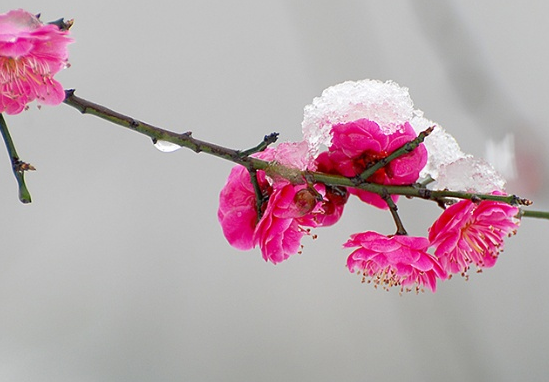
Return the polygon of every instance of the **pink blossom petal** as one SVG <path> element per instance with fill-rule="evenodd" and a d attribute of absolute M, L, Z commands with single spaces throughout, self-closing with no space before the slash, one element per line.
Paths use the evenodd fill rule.
<path fill-rule="evenodd" d="M 441 264 L 447 272 L 466 274 L 471 264 L 475 265 L 480 269 L 494 266 L 503 247 L 505 237 L 516 232 L 519 222 L 517 216 L 518 208 L 501 202 L 489 201 L 483 201 L 477 204 L 469 200 L 462 200 L 446 209 L 429 230 L 429 239 Z"/>
<path fill-rule="evenodd" d="M 64 101 L 65 95 L 62 85 L 53 79 L 54 75 L 66 66 L 68 57 L 67 45 L 73 41 L 68 36 L 68 31 L 62 31 L 55 25 L 43 25 L 34 15 L 22 10 L 16 10 L 0 15 L 0 80 L 2 95 L 0 99 L 0 113 L 16 114 L 24 110 L 27 104 L 35 100 L 42 104 L 57 105 Z"/>
<path fill-rule="evenodd" d="M 363 275 L 364 279 L 368 277 L 376 286 L 380 285 L 385 289 L 395 286 L 400 286 L 402 290 L 410 290 L 415 284 L 415 290 L 419 291 L 422 287 L 426 287 L 434 292 L 436 288 L 436 281 L 445 279 L 447 275 L 436 258 L 426 252 L 429 242 L 426 238 L 396 235 L 388 237 L 375 232 L 367 232 L 353 235 L 343 247 L 359 247 L 352 252 L 347 261 L 347 266 L 351 272 L 357 271 Z"/>
<path fill-rule="evenodd" d="M 263 214 L 257 222 L 256 194 L 248 172 L 243 166 L 235 166 L 231 171 L 225 185 L 220 193 L 218 216 L 224 234 L 230 244 L 239 249 L 249 249 L 258 246 L 265 260 L 276 264 L 287 259 L 300 251 L 302 237 L 309 232 L 305 227 L 315 227 L 333 224 L 339 220 L 348 197 L 346 190 L 339 190 L 322 185 L 309 186 L 304 184 L 294 185 L 284 179 L 268 179 L 262 170 L 256 172 L 259 189 L 266 200 L 261 208 Z M 269 148 L 252 156 L 262 159 L 286 164 L 303 165 L 308 159 L 299 160 L 299 155 L 309 154 L 302 144 L 283 143 L 274 149 Z M 297 155 L 291 148 L 297 149 L 301 154 Z"/>
<path fill-rule="evenodd" d="M 376 122 L 365 119 L 360 119 L 355 121 L 333 125 L 331 130 L 332 136 L 332 143 L 327 151 L 320 154 L 316 159 L 316 167 L 319 172 L 342 175 L 351 178 L 359 175 L 372 165 L 391 154 L 395 150 L 416 138 L 416 134 L 410 124 L 406 122 L 397 130 L 390 132 L 380 127 Z M 392 161 L 386 166 L 380 169 L 367 179 L 370 182 L 389 185 L 403 185 L 412 184 L 417 181 L 420 172 L 427 162 L 427 151 L 421 143 L 415 150 Z M 383 209 L 387 208 L 386 202 L 377 194 L 362 190 L 350 188 L 349 192 L 359 197 L 362 201 Z M 397 197 L 392 197 L 395 202 Z"/>

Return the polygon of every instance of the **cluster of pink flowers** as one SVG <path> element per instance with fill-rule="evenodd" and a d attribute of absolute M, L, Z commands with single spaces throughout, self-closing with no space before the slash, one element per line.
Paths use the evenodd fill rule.
<path fill-rule="evenodd" d="M 396 285 L 403 291 L 430 289 L 434 293 L 438 282 L 456 273 L 465 275 L 472 263 L 479 269 L 493 266 L 503 246 L 503 239 L 518 229 L 518 208 L 502 202 L 463 200 L 449 206 L 429 229 L 428 237 L 415 237 L 401 234 L 385 235 L 371 231 L 354 234 L 343 246 L 354 249 L 346 261 L 349 271 L 359 273 L 364 280 L 387 289 Z M 261 206 L 256 205 L 258 198 L 247 169 L 237 165 L 232 171 L 220 195 L 219 220 L 228 241 L 237 248 L 246 250 L 259 246 L 265 260 L 276 264 L 301 251 L 301 238 L 312 228 L 331 225 L 339 220 L 349 195 L 354 195 L 364 202 L 379 208 L 388 208 L 388 202 L 378 194 L 351 187 L 329 187 L 322 184 L 293 184 L 288 180 L 268 176 L 262 171 L 257 171 L 257 181 L 261 194 Z M 298 166 L 295 151 L 287 149 L 293 144 L 283 144 L 254 156 L 269 161 L 274 160 L 290 167 L 355 178 L 369 167 L 417 137 L 417 133 L 407 120 L 392 128 L 386 128 L 383 124 L 368 118 L 358 118 L 354 120 L 330 124 L 328 149 L 305 161 L 306 155 L 302 155 Z M 368 178 L 368 182 L 384 185 L 410 185 L 417 182 L 430 154 L 424 145 L 420 144 L 415 150 L 391 161 Z M 393 201 L 397 202 L 397 195 L 392 195 Z M 501 190 L 493 190 L 497 194 L 502 195 Z"/>
<path fill-rule="evenodd" d="M 64 100 L 65 94 L 62 85 L 54 79 L 54 75 L 67 66 L 68 55 L 66 46 L 73 41 L 68 36 L 68 32 L 60 30 L 58 26 L 51 24 L 46 26 L 35 16 L 23 10 L 14 10 L 4 14 L 0 14 L 0 113 L 17 114 L 26 108 L 27 104 L 35 100 L 42 104 L 53 105 L 59 104 Z"/>
<path fill-rule="evenodd" d="M 339 191 L 321 184 L 310 186 L 303 184 L 294 185 L 285 179 L 270 180 L 262 170 L 256 172 L 257 184 L 263 199 L 258 209 L 256 190 L 251 181 L 251 176 L 246 168 L 240 165 L 233 168 L 225 186 L 221 191 L 218 215 L 224 234 L 230 244 L 239 249 L 246 250 L 259 246 L 265 260 L 276 264 L 299 252 L 301 247 L 301 238 L 310 232 L 310 228 L 335 224 L 339 220 L 348 197 L 346 190 Z M 253 156 L 260 159 L 271 160 L 275 158 L 292 163 L 292 151 L 288 150 L 288 144 L 281 144 L 275 149 L 270 148 Z"/>
<path fill-rule="evenodd" d="M 350 248 L 357 247 L 349 256 L 347 264 L 350 271 L 355 271 L 363 275 L 364 279 L 369 276 L 376 285 L 381 285 L 386 288 L 400 284 L 402 289 L 419 291 L 424 286 L 435 292 L 436 288 L 436 280 L 443 280 L 456 273 L 466 276 L 471 264 L 476 265 L 478 270 L 494 266 L 499 254 L 503 249 L 503 239 L 516 232 L 519 222 L 517 216 L 518 208 L 502 202 L 484 201 L 476 203 L 469 200 L 463 200 L 447 208 L 429 229 L 429 238 L 398 235 L 386 236 L 373 232 L 369 232 L 352 235 L 349 241 L 343 245 Z M 434 248 L 434 256 L 426 252 L 428 248 Z"/>

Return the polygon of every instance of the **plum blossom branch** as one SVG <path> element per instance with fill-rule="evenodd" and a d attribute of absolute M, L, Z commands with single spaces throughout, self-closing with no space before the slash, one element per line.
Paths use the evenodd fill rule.
<path fill-rule="evenodd" d="M 267 134 L 257 146 L 244 150 L 236 150 L 195 139 L 190 131 L 177 133 L 151 125 L 76 96 L 74 90 L 66 90 L 52 77 L 68 65 L 67 45 L 74 41 L 67 35 L 72 22 L 61 19 L 46 26 L 35 16 L 22 9 L 0 15 L 0 113 L 18 114 L 28 108 L 28 103 L 35 100 L 40 104 L 57 105 L 63 102 L 85 114 L 91 114 L 149 137 L 160 151 L 169 152 L 185 146 L 197 153 L 203 152 L 236 163 L 219 195 L 218 220 L 229 243 L 242 251 L 259 247 L 265 260 L 277 264 L 302 251 L 301 239 L 315 228 L 333 226 L 341 217 L 350 194 L 372 206 L 390 211 L 397 227 L 395 235 L 387 235 L 371 231 L 353 234 L 344 247 L 355 248 L 347 260 L 348 269 L 386 288 L 400 285 L 401 291 L 429 289 L 435 292 L 437 280 L 444 280 L 457 273 L 465 275 L 473 264 L 479 269 L 493 267 L 503 247 L 504 238 L 516 233 L 522 216 L 549 219 L 549 212 L 520 210 L 519 206 L 529 206 L 533 202 L 504 192 L 504 180 L 490 165 L 462 152 L 455 140 L 440 127 L 424 118 L 422 112 L 414 109 L 408 90 L 390 81 L 384 83 L 375 80 L 349 81 L 329 88 L 304 109 L 303 140 L 299 142 L 285 142 L 273 148 L 269 146 L 277 141 L 278 133 Z M 445 210 L 428 230 L 428 238 L 408 236 L 395 204 L 400 195 L 434 201 Z M 20 160 L 4 120 L 0 114 L 0 129 L 10 157 L 13 171 L 19 185 L 20 201 L 30 203 L 30 196 L 24 181 L 24 171 L 35 168 Z M 436 191 L 426 188 L 434 179 Z"/>
<path fill-rule="evenodd" d="M 245 153 L 264 149 L 276 137 L 276 133 L 266 136 L 263 141 L 255 148 L 243 151 L 228 148 L 193 138 L 191 132 L 177 133 L 157 127 L 122 114 L 100 105 L 86 100 L 75 95 L 75 90 L 65 90 L 66 96 L 64 103 L 75 108 L 84 114 L 90 114 L 147 136 L 156 141 L 164 141 L 188 148 L 197 153 L 203 152 L 242 165 L 249 170 L 264 170 L 268 176 L 286 178 L 295 184 L 318 183 L 333 186 L 351 187 L 375 193 L 382 196 L 386 194 L 420 198 L 437 202 L 449 198 L 467 199 L 474 201 L 488 200 L 503 202 L 511 205 L 528 206 L 533 203 L 529 200 L 513 195 L 497 195 L 445 190 L 430 190 L 420 184 L 399 186 L 395 185 L 383 185 L 367 182 L 357 184 L 356 180 L 343 176 L 310 171 L 301 171 L 297 169 L 288 167 L 276 162 L 271 162 L 248 156 Z M 405 155 L 407 149 L 405 144 L 399 152 L 394 157 Z M 430 128 L 422 133 L 423 138 L 429 134 Z M 381 167 L 386 164 L 376 164 Z M 549 219 L 549 214 L 544 218 Z M 530 216 L 529 213 L 522 216 Z"/>
<path fill-rule="evenodd" d="M 242 152 L 199 140 L 192 137 L 192 132 L 177 133 L 163 129 L 122 114 L 98 104 L 86 100 L 75 95 L 75 89 L 65 90 L 66 97 L 63 102 L 66 104 L 75 108 L 83 114 L 91 114 L 113 123 L 150 137 L 154 141 L 163 141 L 172 143 L 179 146 L 188 148 L 197 153 L 202 152 L 222 158 L 235 163 L 243 165 L 248 168 L 264 169 L 269 163 L 247 156 L 243 156 Z M 267 140 L 270 142 L 273 138 L 265 139 L 258 147 L 263 147 Z M 257 147 L 246 151 L 255 151 Z M 272 134 L 266 137 L 276 136 L 276 134 Z"/>
<path fill-rule="evenodd" d="M 400 195 L 410 197 L 415 197 L 438 202 L 447 198 L 453 198 L 466 199 L 474 201 L 489 200 L 503 202 L 511 205 L 528 206 L 532 204 L 530 200 L 513 195 L 497 195 L 445 190 L 430 190 L 418 184 L 402 186 L 386 185 L 382 185 L 368 182 L 356 185 L 353 179 L 338 175 L 332 175 L 316 172 L 307 172 L 307 177 L 310 181 L 322 183 L 329 185 L 352 187 L 375 193 L 379 195 L 386 193 L 393 195 Z M 549 219 L 549 213 L 547 218 Z"/>
<path fill-rule="evenodd" d="M 20 160 L 20 159 L 10 134 L 5 120 L 2 114 L 0 112 L 0 131 L 4 140 L 10 159 L 13 172 L 18 184 L 19 194 L 19 199 L 23 204 L 31 203 L 31 195 L 27 188 L 24 178 L 24 171 L 35 170 L 33 166 Z"/>

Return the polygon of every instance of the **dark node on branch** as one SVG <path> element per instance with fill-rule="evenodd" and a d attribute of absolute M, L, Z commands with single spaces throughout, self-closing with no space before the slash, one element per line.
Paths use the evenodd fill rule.
<path fill-rule="evenodd" d="M 275 142 L 278 138 L 279 134 L 275 132 L 268 135 L 265 135 L 263 140 L 261 143 L 254 147 L 246 150 L 241 151 L 237 151 L 237 154 L 239 158 L 245 158 L 252 154 L 263 151 L 271 144 Z"/>
<path fill-rule="evenodd" d="M 152 141 L 154 145 L 157 144 L 158 140 L 158 139 L 154 137 L 153 136 Z"/>
<path fill-rule="evenodd" d="M 525 198 L 521 198 L 516 195 L 512 195 L 511 205 L 520 205 L 529 206 L 533 204 L 534 203 L 530 200 Z"/>
<path fill-rule="evenodd" d="M 418 191 L 420 197 L 424 199 L 431 199 L 432 193 L 432 191 L 426 188 L 419 188 Z"/>
<path fill-rule="evenodd" d="M 511 203 L 513 205 L 519 205 L 519 198 L 518 196 L 513 194 L 512 196 Z"/>
<path fill-rule="evenodd" d="M 390 209 L 397 211 L 398 209 L 396 205 L 392 199 L 390 194 L 386 188 L 382 188 L 382 190 L 380 194 L 381 198 L 385 200 L 387 203 Z"/>
<path fill-rule="evenodd" d="M 447 206 L 443 199 L 437 199 L 437 204 L 441 209 L 445 210 Z"/>
<path fill-rule="evenodd" d="M 416 147 L 409 142 L 404 145 L 404 150 L 408 153 L 412 152 L 415 148 Z"/>
<path fill-rule="evenodd" d="M 307 184 L 313 184 L 315 182 L 314 177 L 314 175 L 309 172 L 307 170 L 303 172 L 303 178 Z"/>
<path fill-rule="evenodd" d="M 50 22 L 47 24 L 56 25 L 60 30 L 65 31 L 66 31 L 70 29 L 74 23 L 74 20 L 72 19 L 65 21 L 64 18 L 60 18 L 60 19 Z M 39 18 L 40 14 L 36 17 Z"/>
<path fill-rule="evenodd" d="M 480 197 L 476 195 L 472 195 L 470 200 L 474 203 L 477 204 L 478 204 L 483 200 Z"/>
<path fill-rule="evenodd" d="M 353 183 L 354 186 L 359 186 L 365 182 L 360 175 L 358 175 L 356 176 L 348 179 Z"/>
<path fill-rule="evenodd" d="M 130 127 L 135 129 L 136 128 L 139 126 L 139 123 L 133 119 L 132 118 L 129 122 L 129 125 Z"/>
<path fill-rule="evenodd" d="M 31 171 L 35 171 L 36 169 L 34 166 L 29 163 L 24 162 L 22 161 L 18 158 L 13 158 L 12 160 L 13 166 L 13 170 L 18 172 Z"/>
<path fill-rule="evenodd" d="M 279 133 L 275 132 L 272 133 L 268 135 L 265 135 L 264 140 L 264 142 L 268 145 L 272 144 L 276 142 L 279 136 Z"/>
<path fill-rule="evenodd" d="M 69 98 L 70 97 L 75 93 L 75 89 L 66 89 L 65 92 L 65 99 Z"/>

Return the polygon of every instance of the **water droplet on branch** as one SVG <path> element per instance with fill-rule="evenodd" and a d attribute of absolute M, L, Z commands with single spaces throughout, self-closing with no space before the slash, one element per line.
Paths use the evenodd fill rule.
<path fill-rule="evenodd" d="M 178 145 L 170 142 L 159 140 L 157 140 L 154 144 L 154 145 L 159 151 L 167 153 L 173 152 L 178 150 L 182 147 Z"/>

